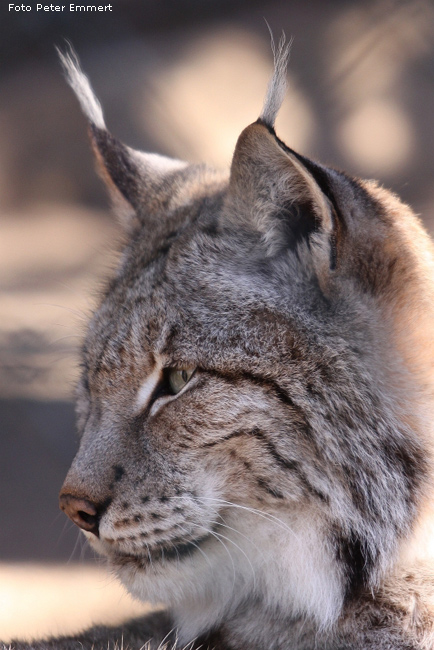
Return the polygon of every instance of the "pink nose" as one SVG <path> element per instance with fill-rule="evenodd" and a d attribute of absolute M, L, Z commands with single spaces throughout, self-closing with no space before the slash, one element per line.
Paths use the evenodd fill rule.
<path fill-rule="evenodd" d="M 84 530 L 92 533 L 98 537 L 99 535 L 99 516 L 97 506 L 86 498 L 81 498 L 67 493 L 65 494 L 61 493 L 59 500 L 60 507 L 71 520 L 78 526 Z"/>

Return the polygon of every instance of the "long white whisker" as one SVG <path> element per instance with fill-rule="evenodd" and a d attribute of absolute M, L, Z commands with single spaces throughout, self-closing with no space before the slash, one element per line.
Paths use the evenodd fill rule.
<path fill-rule="evenodd" d="M 226 506 L 241 509 L 264 518 L 268 521 L 274 523 L 285 530 L 298 539 L 296 533 L 284 522 L 280 519 L 270 513 L 265 512 L 252 508 L 221 499 L 210 497 L 198 497 L 204 499 L 211 500 Z"/>
<path fill-rule="evenodd" d="M 219 541 L 226 551 L 230 559 L 232 565 L 233 575 L 232 590 L 234 593 L 235 587 L 236 578 L 235 565 L 232 556 L 232 555 L 226 545 L 214 531 L 210 530 L 209 529 L 209 534 Z"/>
<path fill-rule="evenodd" d="M 206 531 L 209 535 L 213 536 L 223 547 L 228 555 L 232 565 L 233 575 L 233 580 L 232 589 L 234 592 L 236 578 L 235 565 L 233 560 L 232 555 L 226 545 L 213 530 L 209 529 L 202 525 L 192 522 L 188 522 L 192 525 L 196 527 Z"/>
<path fill-rule="evenodd" d="M 215 535 L 222 538 L 231 543 L 243 554 L 247 561 L 251 569 L 253 578 L 253 588 L 255 591 L 256 587 L 256 581 L 255 570 L 250 560 L 247 555 L 242 548 L 229 538 L 221 534 L 214 531 L 214 535 Z"/>
<path fill-rule="evenodd" d="M 200 546 L 195 543 L 191 541 L 189 542 L 203 555 L 211 570 L 213 573 L 213 567 L 208 557 L 204 551 L 200 548 Z M 187 528 L 180 526 L 180 530 L 183 530 L 188 533 L 189 532 Z M 193 524 L 195 525 L 203 529 L 203 527 L 198 525 L 199 524 Z M 206 532 L 210 532 L 209 530 L 205 528 Z"/>
<path fill-rule="evenodd" d="M 239 536 L 245 539 L 248 543 L 252 545 L 257 552 L 263 557 L 264 556 L 263 551 L 263 550 L 258 547 L 249 537 L 237 529 L 233 527 L 228 525 L 222 515 L 219 514 L 218 516 L 222 521 L 218 522 L 217 526 L 225 528 L 235 533 Z"/>
<path fill-rule="evenodd" d="M 180 557 L 179 552 L 175 544 L 169 540 L 169 542 L 172 547 L 176 552 L 178 564 L 179 564 L 180 560 Z"/>
<path fill-rule="evenodd" d="M 285 530 L 298 539 L 296 533 L 284 522 L 270 513 L 265 512 L 249 507 L 238 504 L 219 498 L 204 496 L 197 496 L 198 499 L 204 501 L 206 500 L 216 502 L 214 503 L 233 508 L 237 508 L 258 516 L 265 519 L 271 523 L 273 523 Z M 179 496 L 174 496 L 170 498 L 174 499 L 182 499 L 187 497 Z"/>
<path fill-rule="evenodd" d="M 52 341 L 48 344 L 48 347 L 50 347 L 58 344 L 63 341 L 74 338 L 80 340 L 82 340 L 82 336 L 75 334 L 70 334 L 72 335 L 67 335 L 56 339 Z"/>
<path fill-rule="evenodd" d="M 73 550 L 72 550 L 68 559 L 67 564 L 70 564 L 74 558 L 76 554 L 77 548 L 79 548 L 80 547 L 80 543 L 82 540 L 82 532 L 78 530 L 77 531 L 77 535 L 76 540 L 74 544 Z M 81 552 L 82 552 L 83 547 L 81 547 Z"/>
<path fill-rule="evenodd" d="M 190 542 L 203 556 L 205 560 L 209 566 L 213 574 L 214 571 L 214 568 L 207 555 L 200 547 L 200 546 L 193 542 Z"/>

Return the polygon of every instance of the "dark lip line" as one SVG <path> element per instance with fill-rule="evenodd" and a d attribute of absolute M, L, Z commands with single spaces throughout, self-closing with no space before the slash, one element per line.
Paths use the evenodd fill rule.
<path fill-rule="evenodd" d="M 153 548 L 149 548 L 145 554 L 138 556 L 127 554 L 120 552 L 115 552 L 114 559 L 117 563 L 124 564 L 133 562 L 141 567 L 150 566 L 153 561 L 158 561 L 178 559 L 188 556 L 197 551 L 199 546 L 212 537 L 212 532 L 192 540 L 168 546 L 164 545 L 158 546 Z"/>

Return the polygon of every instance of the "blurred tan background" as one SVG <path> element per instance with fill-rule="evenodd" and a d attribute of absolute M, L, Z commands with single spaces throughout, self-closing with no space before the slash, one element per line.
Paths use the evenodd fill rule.
<path fill-rule="evenodd" d="M 85 549 L 79 533 L 58 510 L 56 497 L 76 447 L 73 405 L 73 386 L 76 375 L 77 347 L 100 281 L 110 267 L 119 232 L 93 165 L 86 137 L 86 125 L 76 101 L 64 81 L 53 49 L 67 38 L 73 43 L 104 107 L 109 130 L 131 146 L 195 161 L 204 160 L 220 167 L 228 166 L 238 133 L 259 114 L 272 65 L 267 19 L 277 39 L 282 29 L 294 39 L 290 68 L 288 96 L 277 122 L 277 133 L 295 150 L 360 176 L 378 178 L 412 204 L 432 232 L 434 228 L 434 6 L 431 0 L 275 0 L 112 0 L 112 14 L 36 13 L 10 13 L 5 2 L 0 10 L 0 639 L 71 631 L 91 622 L 113 621 L 143 608 L 132 602 Z"/>

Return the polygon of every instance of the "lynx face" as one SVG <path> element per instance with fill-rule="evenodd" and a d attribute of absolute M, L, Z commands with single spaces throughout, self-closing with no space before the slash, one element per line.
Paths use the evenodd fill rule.
<path fill-rule="evenodd" d="M 400 380 L 411 372 L 395 322 L 405 323 L 407 291 L 417 291 L 417 256 L 411 246 L 425 237 L 406 207 L 382 190 L 314 163 L 287 148 L 275 135 L 273 125 L 283 85 L 283 57 L 271 85 L 262 117 L 239 137 L 229 175 L 129 149 L 114 139 L 105 128 L 101 109 L 81 71 L 70 58 L 63 58 L 70 80 L 89 119 L 92 143 L 112 193 L 128 214 L 127 241 L 118 272 L 110 282 L 90 324 L 82 352 L 82 374 L 76 395 L 81 445 L 61 491 L 61 506 L 136 596 L 170 605 L 185 642 L 230 615 L 251 600 L 287 618 L 305 616 L 324 628 L 334 622 L 348 602 L 379 583 L 413 524 L 426 471 L 424 442 L 418 432 L 411 381 L 401 393 Z"/>

